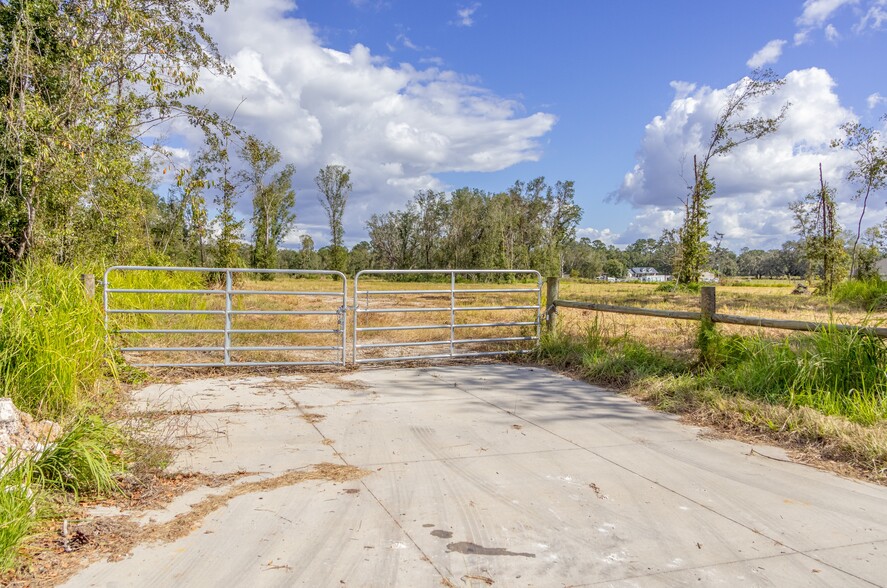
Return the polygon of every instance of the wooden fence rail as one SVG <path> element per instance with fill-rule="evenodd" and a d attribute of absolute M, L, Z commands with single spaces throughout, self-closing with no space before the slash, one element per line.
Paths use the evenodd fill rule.
<path fill-rule="evenodd" d="M 833 329 L 839 331 L 866 332 L 882 338 L 887 338 L 887 328 L 792 320 L 787 320 L 758 317 L 749 317 L 716 313 L 716 289 L 712 286 L 701 287 L 700 296 L 700 311 L 684 311 L 620 306 L 578 301 L 561 300 L 557 298 L 558 287 L 556 278 L 548 278 L 548 290 L 549 296 L 546 311 L 548 330 L 556 328 L 558 307 L 606 312 L 685 320 L 702 320 L 707 319 L 714 323 L 721 323 L 799 331 L 815 331 L 823 329 Z"/>

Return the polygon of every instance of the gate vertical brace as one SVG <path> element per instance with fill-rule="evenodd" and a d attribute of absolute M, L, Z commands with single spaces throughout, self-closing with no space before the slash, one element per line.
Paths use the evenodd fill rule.
<path fill-rule="evenodd" d="M 232 302 L 232 283 L 233 281 L 230 269 L 225 269 L 226 277 L 225 300 L 225 312 L 224 341 L 224 363 L 226 366 L 230 365 L 230 331 L 232 326 L 231 322 Z"/>
<path fill-rule="evenodd" d="M 343 283 L 343 293 L 342 304 L 340 308 L 339 323 L 339 327 L 341 331 L 341 364 L 344 368 L 346 365 L 346 357 L 347 353 L 346 349 L 347 313 L 347 278 L 343 275 L 342 279 Z"/>
<path fill-rule="evenodd" d="M 455 272 L 451 272 L 451 276 L 450 309 L 451 313 L 450 322 L 450 357 L 453 357 L 455 353 L 454 345 L 455 335 Z"/>
<path fill-rule="evenodd" d="M 352 363 L 355 367 L 357 364 L 357 344 L 358 314 L 359 316 L 358 308 L 359 304 L 358 295 L 358 286 L 360 274 L 359 271 L 355 273 L 354 280 L 353 314 L 352 346 Z M 367 307 L 369 303 L 369 295 L 367 292 Z"/>
<path fill-rule="evenodd" d="M 536 339 L 537 347 L 541 345 L 541 335 L 542 313 L 542 293 L 543 281 L 541 275 L 537 279 L 537 285 L 538 291 L 536 321 Z"/>

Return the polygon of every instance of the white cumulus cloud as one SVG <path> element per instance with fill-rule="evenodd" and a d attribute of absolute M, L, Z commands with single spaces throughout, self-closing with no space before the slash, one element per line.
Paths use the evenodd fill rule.
<path fill-rule="evenodd" d="M 881 104 L 887 104 L 887 97 L 882 96 L 880 93 L 876 92 L 867 97 L 867 105 L 870 110 L 875 108 Z"/>
<path fill-rule="evenodd" d="M 353 239 L 363 235 L 363 224 L 370 214 L 399 207 L 419 189 L 444 189 L 435 174 L 452 171 L 471 172 L 499 171 L 520 162 L 537 160 L 541 154 L 540 138 L 551 130 L 557 117 L 545 112 L 525 113 L 520 103 L 496 95 L 465 75 L 433 66 L 418 68 L 408 63 L 392 64 L 373 54 L 369 48 L 357 43 L 347 53 L 323 46 L 306 20 L 291 17 L 294 4 L 287 0 L 233 1 L 229 12 L 209 18 L 207 27 L 238 72 L 234 77 L 203 76 L 205 92 L 198 100 L 226 117 L 236 111 L 235 124 L 280 147 L 284 161 L 296 163 L 297 213 L 304 226 L 323 225 L 324 219 L 312 181 L 319 168 L 330 163 L 344 164 L 352 170 L 354 192 L 346 209 L 346 238 Z M 179 129 L 196 149 L 199 139 L 191 130 Z"/>
<path fill-rule="evenodd" d="M 777 62 L 781 56 L 786 41 L 778 39 L 770 41 L 750 58 L 747 62 L 747 66 L 753 69 Z"/>
<path fill-rule="evenodd" d="M 839 188 L 839 195 L 851 193 L 843 180 L 852 156 L 831 148 L 830 142 L 841 135 L 840 124 L 854 119 L 853 113 L 842 105 L 834 91 L 835 83 L 827 71 L 818 68 L 790 71 L 778 93 L 750 106 L 744 115 L 775 115 L 786 101 L 792 104 L 779 131 L 758 141 L 744 144 L 710 164 L 717 191 L 711 202 L 711 232 L 724 232 L 726 245 L 737 247 L 748 245 L 777 245 L 790 236 L 793 222 L 787 205 L 815 189 L 818 183 L 818 166 L 821 161 L 826 179 Z M 622 185 L 612 196 L 615 200 L 629 203 L 638 210 L 637 217 L 620 239 L 629 243 L 637 238 L 658 236 L 663 228 L 673 228 L 681 223 L 682 203 L 692 179 L 693 154 L 701 154 L 715 122 L 734 86 L 720 89 L 673 82 L 676 95 L 667 112 L 647 124 L 635 167 L 625 175 Z M 840 211 L 846 223 L 851 219 L 853 211 L 849 204 Z"/>

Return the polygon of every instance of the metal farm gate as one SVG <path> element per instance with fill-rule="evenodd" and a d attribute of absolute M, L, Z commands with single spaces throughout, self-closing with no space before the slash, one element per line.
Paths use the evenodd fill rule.
<path fill-rule="evenodd" d="M 343 273 L 333 271 L 129 266 L 114 266 L 105 271 L 103 295 L 106 326 L 114 315 L 114 332 L 123 336 L 124 344 L 120 351 L 136 358 L 132 365 L 140 367 L 198 367 L 308 365 L 345 365 L 345 317 L 347 306 L 347 280 Z M 325 276 L 339 279 L 305 281 L 312 286 L 322 286 L 317 290 L 238 289 L 238 277 L 246 274 L 255 275 L 273 285 L 275 277 Z M 189 345 L 173 347 L 163 344 L 163 335 L 189 338 Z M 290 279 L 283 286 L 300 285 L 296 280 Z M 207 287 L 214 280 L 217 288 Z M 199 360 L 209 356 L 209 361 Z"/>
<path fill-rule="evenodd" d="M 349 307 L 346 275 L 336 271 L 130 266 L 114 266 L 104 272 L 103 293 L 106 327 L 123 342 L 119 349 L 136 367 L 187 367 L 347 365 L 346 312 L 352 311 L 351 361 L 355 364 L 408 360 L 458 358 L 528 352 L 538 344 L 541 327 L 542 277 L 534 270 L 369 270 L 358 272 L 354 281 L 354 297 Z M 402 353 L 415 348 L 428 349 L 428 353 Z M 408 284 L 422 280 L 421 288 L 410 288 Z M 253 277 L 248 288 L 243 287 L 246 275 Z M 175 345 L 166 342 L 174 335 Z"/>
<path fill-rule="evenodd" d="M 508 353 L 526 353 L 538 343 L 540 335 L 542 278 L 535 270 L 366 270 L 357 273 L 354 282 L 353 317 L 353 359 L 354 364 L 409 360 L 487 356 Z M 391 278 L 398 278 L 407 284 L 419 276 L 445 278 L 438 289 L 390 289 Z M 418 340 L 387 341 L 392 334 L 407 334 L 415 331 L 433 334 Z M 416 347 L 435 349 L 433 353 L 400 355 L 391 355 L 392 350 Z M 389 278 L 384 289 L 361 288 L 372 276 Z M 484 278 L 509 278 L 518 283 L 504 288 L 495 282 L 484 284 Z M 411 321 L 407 317 L 415 314 L 433 315 L 432 323 Z M 507 298 L 499 304 L 478 303 L 478 294 L 486 301 L 490 299 Z M 492 322 L 484 319 L 490 313 L 504 317 Z M 529 278 L 531 283 L 520 286 L 520 278 Z M 467 282 L 457 280 L 458 276 L 475 279 Z M 376 335 L 375 339 L 369 339 L 370 333 Z M 524 316 L 513 316 L 516 311 Z M 393 322 L 387 317 L 398 317 Z M 367 351 L 375 354 L 367 357 Z M 480 314 L 479 322 L 474 320 Z"/>

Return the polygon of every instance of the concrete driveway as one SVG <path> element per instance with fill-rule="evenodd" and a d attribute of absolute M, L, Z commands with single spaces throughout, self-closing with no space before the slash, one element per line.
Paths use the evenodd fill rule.
<path fill-rule="evenodd" d="M 134 396 L 138 408 L 187 410 L 202 433 L 174 467 L 209 473 L 252 472 L 237 484 L 269 479 L 323 462 L 357 466 L 368 473 L 358 480 L 316 479 L 234 495 L 199 520 L 193 532 L 173 541 L 139 545 L 124 561 L 96 563 L 68 581 L 68 586 L 630 586 L 887 586 L 887 488 L 852 481 L 789 462 L 779 449 L 700 437 L 700 431 L 603 389 L 536 368 L 493 364 L 422 368 L 365 370 L 320 382 L 316 376 L 229 378 L 150 386 Z M 186 511 L 210 494 L 232 489 L 200 489 L 180 498 L 164 512 L 136 514 L 161 520 Z"/>

